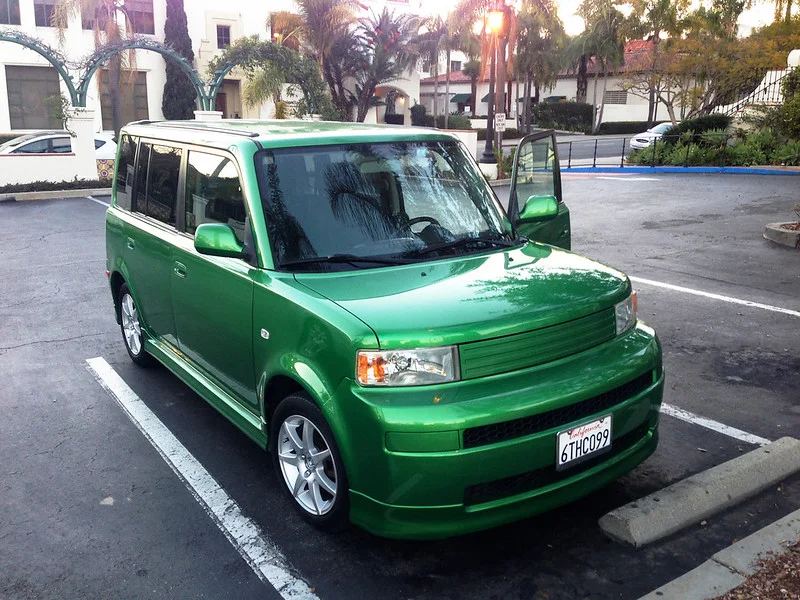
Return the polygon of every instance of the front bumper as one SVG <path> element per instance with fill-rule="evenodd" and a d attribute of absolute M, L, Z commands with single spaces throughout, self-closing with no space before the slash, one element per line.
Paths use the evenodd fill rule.
<path fill-rule="evenodd" d="M 653 331 L 640 323 L 635 329 L 607 343 L 577 355 L 520 371 L 439 386 L 386 389 L 362 388 L 351 380 L 344 382 L 326 408 L 340 447 L 351 484 L 351 521 L 378 535 L 399 538 L 441 538 L 488 528 L 540 513 L 578 498 L 601 487 L 638 465 L 655 450 L 663 383 L 660 347 Z M 560 472 L 555 471 L 556 432 L 607 414 L 613 415 L 612 450 L 596 459 Z M 614 399 L 612 405 L 595 402 L 617 390 L 630 390 L 633 380 L 645 383 L 629 396 Z M 537 431 L 517 427 L 544 413 L 559 416 L 556 422 L 544 421 Z M 484 438 L 464 434 L 484 430 L 495 432 Z M 570 407 L 584 406 L 577 414 Z"/>

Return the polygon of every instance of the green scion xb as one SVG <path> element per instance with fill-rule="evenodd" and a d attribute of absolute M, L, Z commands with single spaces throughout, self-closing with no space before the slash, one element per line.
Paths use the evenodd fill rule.
<path fill-rule="evenodd" d="M 120 138 L 113 201 L 107 215 L 107 269 L 117 317 L 129 355 L 137 364 L 162 363 L 270 454 L 277 471 L 276 482 L 305 519 L 325 530 L 339 529 L 350 521 L 378 535 L 401 538 L 433 538 L 464 534 L 526 517 L 584 496 L 634 468 L 656 449 L 663 376 L 660 345 L 653 330 L 636 319 L 636 298 L 625 274 L 569 252 L 569 214 L 562 201 L 557 151 L 551 131 L 527 137 L 518 146 L 509 211 L 505 212 L 464 146 L 452 135 L 435 130 L 299 121 L 253 122 L 240 121 L 137 123 L 125 127 Z"/>

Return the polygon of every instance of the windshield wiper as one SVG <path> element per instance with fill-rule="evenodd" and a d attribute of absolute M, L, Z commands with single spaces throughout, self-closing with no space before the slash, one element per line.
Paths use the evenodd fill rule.
<path fill-rule="evenodd" d="M 511 241 L 498 238 L 466 237 L 450 241 L 432 245 L 426 247 L 418 250 L 410 251 L 415 256 L 423 256 L 437 251 L 463 248 L 477 245 L 493 247 L 516 247 L 522 242 L 519 238 L 515 241 Z"/>
<path fill-rule="evenodd" d="M 365 262 L 377 264 L 390 265 L 399 265 L 410 264 L 417 261 L 407 259 L 397 258 L 359 256 L 351 254 L 334 254 L 334 255 L 306 258 L 287 261 L 281 263 L 281 268 L 286 267 L 313 264 L 338 263 L 350 264 L 357 266 L 355 263 L 361 263 Z"/>

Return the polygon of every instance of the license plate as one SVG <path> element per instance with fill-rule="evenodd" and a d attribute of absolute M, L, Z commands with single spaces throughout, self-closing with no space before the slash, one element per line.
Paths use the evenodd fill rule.
<path fill-rule="evenodd" d="M 612 415 L 606 415 L 600 419 L 579 425 L 571 429 L 562 431 L 557 434 L 557 469 L 559 470 L 570 467 L 584 461 L 610 449 L 612 436 Z"/>

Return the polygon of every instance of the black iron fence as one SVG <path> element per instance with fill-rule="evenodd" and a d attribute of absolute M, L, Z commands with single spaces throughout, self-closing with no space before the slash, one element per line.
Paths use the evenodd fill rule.
<path fill-rule="evenodd" d="M 658 166 L 732 166 L 756 162 L 765 165 L 775 145 L 768 141 L 760 146 L 756 144 L 750 144 L 743 150 L 732 146 L 732 136 L 726 133 L 707 132 L 699 134 L 688 134 L 662 137 L 657 139 L 646 139 L 641 136 L 614 137 L 606 136 L 594 139 L 557 141 L 561 170 L 574 168 L 599 167 Z"/>

